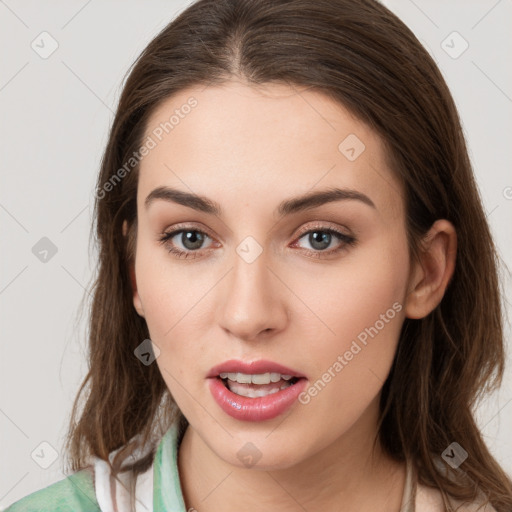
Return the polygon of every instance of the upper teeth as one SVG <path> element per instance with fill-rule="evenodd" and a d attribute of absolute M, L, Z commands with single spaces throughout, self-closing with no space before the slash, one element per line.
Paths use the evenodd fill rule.
<path fill-rule="evenodd" d="M 223 379 L 228 378 L 229 380 L 238 382 L 244 384 L 268 384 L 271 382 L 277 382 L 282 379 L 289 380 L 293 377 L 290 375 L 283 375 L 279 373 L 270 372 L 272 373 L 256 374 L 230 373 L 220 373 L 220 377 Z"/>

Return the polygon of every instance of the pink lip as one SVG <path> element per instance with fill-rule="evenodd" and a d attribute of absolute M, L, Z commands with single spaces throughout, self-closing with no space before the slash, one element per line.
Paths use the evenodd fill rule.
<path fill-rule="evenodd" d="M 305 388 L 308 381 L 304 374 L 280 364 L 271 361 L 261 360 L 250 362 L 245 362 L 238 360 L 229 360 L 212 368 L 208 374 L 210 392 L 217 403 L 225 413 L 236 419 L 244 421 L 261 421 L 275 418 L 289 408 L 297 399 L 299 395 Z M 234 373 L 255 374 L 272 373 L 272 372 L 299 378 L 297 382 L 283 390 L 263 397 L 254 398 L 244 397 L 232 392 L 227 388 L 219 377 L 220 373 Z"/>
<path fill-rule="evenodd" d="M 211 378 L 219 376 L 222 373 L 241 373 L 248 374 L 279 373 L 282 375 L 290 375 L 294 377 L 300 377 L 305 378 L 306 376 L 300 372 L 277 363 L 265 360 L 260 360 L 247 363 L 239 360 L 230 360 L 213 367 L 207 375 L 207 378 Z"/>
<path fill-rule="evenodd" d="M 209 388 L 212 395 L 217 403 L 225 413 L 238 420 L 245 421 L 261 421 L 273 419 L 281 414 L 289 408 L 297 399 L 307 386 L 308 380 L 304 378 L 299 379 L 296 383 L 286 388 L 275 393 L 263 397 L 253 398 L 241 396 L 232 392 L 227 388 L 219 377 L 213 377 L 209 379 Z"/>

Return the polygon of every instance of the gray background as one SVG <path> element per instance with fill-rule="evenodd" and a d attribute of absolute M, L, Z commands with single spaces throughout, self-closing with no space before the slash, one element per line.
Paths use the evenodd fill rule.
<path fill-rule="evenodd" d="M 0 46 L 1 172 L 0 205 L 1 238 L 0 295 L 1 326 L 0 391 L 0 510 L 27 494 L 63 478 L 61 453 L 72 401 L 85 374 L 85 319 L 76 316 L 82 298 L 89 304 L 88 288 L 96 253 L 89 240 L 95 178 L 124 75 L 141 50 L 189 2 L 163 1 L 58 1 L 0 0 Z M 451 1 L 387 0 L 387 4 L 413 31 L 437 61 L 453 93 L 461 115 L 477 180 L 501 256 L 511 269 L 512 249 L 510 226 L 512 207 L 511 141 L 512 69 L 510 65 L 512 0 Z M 512 474 L 512 368 L 510 353 L 503 388 L 478 408 L 477 418 L 489 447 L 508 473 Z M 31 250 L 44 236 L 58 249 L 43 263 Z M 58 49 L 46 59 L 39 54 L 51 49 L 52 39 L 39 35 L 46 30 L 58 44 Z M 503 275 L 510 315 L 511 278 Z M 511 331 L 507 324 L 507 341 Z"/>

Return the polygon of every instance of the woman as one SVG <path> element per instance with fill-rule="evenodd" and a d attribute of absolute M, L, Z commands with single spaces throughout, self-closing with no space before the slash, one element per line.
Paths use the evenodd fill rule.
<path fill-rule="evenodd" d="M 456 108 L 439 70 L 409 29 L 381 4 L 370 0 L 307 1 L 203 0 L 192 4 L 152 41 L 137 60 L 124 87 L 98 178 L 96 220 L 100 257 L 90 321 L 90 370 L 75 401 L 68 442 L 72 475 L 15 503 L 8 511 L 35 510 L 316 510 L 373 511 L 512 510 L 512 482 L 485 446 L 471 409 L 483 390 L 499 386 L 504 367 L 504 351 L 495 250 L 471 168 Z"/>

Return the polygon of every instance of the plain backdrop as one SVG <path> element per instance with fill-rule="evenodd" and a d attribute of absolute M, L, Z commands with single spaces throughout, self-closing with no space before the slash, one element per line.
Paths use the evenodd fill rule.
<path fill-rule="evenodd" d="M 72 401 L 86 372 L 84 331 L 86 318 L 77 318 L 80 302 L 87 293 L 96 253 L 88 248 L 95 180 L 124 75 L 141 50 L 188 2 L 164 0 L 139 1 L 75 0 L 70 1 L 0 0 L 0 130 L 1 179 L 0 196 L 1 249 L 0 282 L 1 342 L 0 371 L 0 509 L 30 493 L 63 478 L 62 449 Z M 452 92 L 460 112 L 478 184 L 501 257 L 512 268 L 511 220 L 512 206 L 511 143 L 512 139 L 512 69 L 510 65 L 512 6 L 511 0 L 446 1 L 418 0 L 390 0 L 384 1 L 414 32 L 439 65 Z M 506 471 L 512 474 L 512 369 L 509 341 L 507 371 L 501 391 L 488 398 L 478 409 L 478 421 L 489 447 Z M 510 316 L 511 279 L 503 275 Z M 507 341 L 511 331 L 507 324 Z"/>

